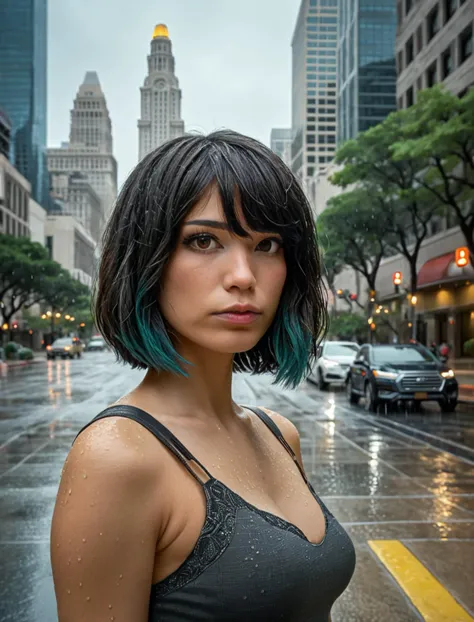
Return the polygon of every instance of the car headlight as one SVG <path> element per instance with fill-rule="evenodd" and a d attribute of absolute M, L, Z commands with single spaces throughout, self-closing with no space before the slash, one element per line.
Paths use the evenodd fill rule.
<path fill-rule="evenodd" d="M 397 378 L 398 377 L 398 373 L 394 372 L 389 372 L 383 371 L 373 370 L 373 375 L 378 378 L 385 379 L 389 379 L 393 380 Z"/>
<path fill-rule="evenodd" d="M 69 351 L 71 348 L 71 346 L 66 346 L 63 348 L 67 351 Z"/>
<path fill-rule="evenodd" d="M 444 378 L 454 378 L 455 374 L 453 370 L 451 369 L 443 372 L 441 372 L 441 376 Z"/>

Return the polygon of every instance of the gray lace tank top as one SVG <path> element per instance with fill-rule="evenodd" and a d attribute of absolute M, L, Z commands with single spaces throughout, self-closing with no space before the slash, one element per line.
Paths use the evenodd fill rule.
<path fill-rule="evenodd" d="M 168 577 L 151 587 L 149 611 L 149 622 L 273 622 L 281 620 L 287 622 L 328 622 L 332 605 L 348 585 L 355 569 L 355 551 L 351 539 L 318 496 L 302 470 L 293 451 L 272 419 L 264 412 L 256 408 L 250 408 L 269 428 L 292 457 L 313 496 L 319 504 L 325 517 L 325 536 L 319 544 L 312 544 L 300 529 L 288 521 L 255 507 L 214 477 L 209 472 L 168 429 L 149 414 L 135 407 L 122 405 L 107 408 L 89 423 L 105 417 L 125 417 L 133 420 L 145 427 L 178 458 L 193 477 L 198 480 L 204 491 L 207 505 L 205 522 L 194 548 L 182 565 Z M 204 483 L 188 464 L 192 460 L 210 477 Z"/>

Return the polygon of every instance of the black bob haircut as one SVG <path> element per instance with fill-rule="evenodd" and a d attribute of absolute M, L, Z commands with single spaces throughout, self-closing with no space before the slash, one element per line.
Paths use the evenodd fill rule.
<path fill-rule="evenodd" d="M 146 156 L 130 174 L 119 195 L 103 236 L 101 259 L 95 289 L 94 315 L 97 327 L 120 360 L 135 368 L 165 370 L 186 376 L 186 362 L 175 350 L 168 328 L 159 308 L 158 299 L 163 271 L 175 247 L 183 219 L 213 185 L 219 190 L 225 218 L 232 232 L 239 237 L 248 235 L 238 222 L 235 207 L 235 194 L 238 190 L 245 221 L 250 229 L 260 232 L 275 232 L 282 236 L 287 267 L 287 277 L 274 321 L 260 341 L 250 351 L 234 354 L 234 370 L 259 373 L 271 372 L 286 386 L 296 386 L 305 376 L 316 354 L 317 346 L 324 334 L 327 322 L 326 292 L 321 276 L 322 268 L 312 210 L 297 179 L 278 156 L 260 142 L 232 131 L 222 130 L 207 135 L 187 135 L 167 142 Z"/>

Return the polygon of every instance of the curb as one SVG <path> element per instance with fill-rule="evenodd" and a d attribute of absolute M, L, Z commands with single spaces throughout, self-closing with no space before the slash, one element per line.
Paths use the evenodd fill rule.
<path fill-rule="evenodd" d="M 46 359 L 40 358 L 35 359 L 26 361 L 5 361 L 7 368 L 12 369 L 19 367 L 22 367 L 41 363 L 46 362 Z"/>

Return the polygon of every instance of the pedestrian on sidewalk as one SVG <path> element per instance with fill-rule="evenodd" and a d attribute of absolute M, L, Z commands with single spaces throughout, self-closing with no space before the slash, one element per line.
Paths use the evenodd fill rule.
<path fill-rule="evenodd" d="M 59 622 L 116 620 L 146 622 L 186 620 L 328 622 L 333 603 L 347 587 L 354 570 L 355 554 L 351 539 L 315 492 L 303 469 L 298 431 L 288 419 L 267 409 L 237 405 L 232 399 L 232 372 L 273 373 L 275 382 L 294 387 L 307 375 L 326 325 L 326 305 L 313 214 L 297 179 L 277 155 L 255 140 L 230 131 L 219 131 L 208 136 L 188 135 L 167 142 L 144 158 L 127 179 L 104 234 L 95 305 L 96 325 L 120 361 L 148 371 L 139 386 L 97 415 L 77 436 L 64 467 L 52 524 L 51 549 Z"/>

